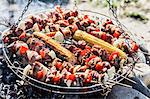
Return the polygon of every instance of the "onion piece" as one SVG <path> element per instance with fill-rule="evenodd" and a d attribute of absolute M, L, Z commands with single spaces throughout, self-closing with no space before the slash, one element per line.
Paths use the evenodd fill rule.
<path fill-rule="evenodd" d="M 121 44 L 126 40 L 122 39 L 118 39 L 113 42 L 113 46 L 117 47 L 118 49 L 119 44 Z"/>
<path fill-rule="evenodd" d="M 31 74 L 32 76 L 33 72 L 32 68 L 30 64 L 29 64 L 24 68 L 23 73 L 24 75 L 28 75 Z"/>
<path fill-rule="evenodd" d="M 21 41 L 16 41 L 14 45 L 16 51 L 20 46 L 23 46 L 27 48 L 28 48 L 28 46 L 25 42 Z"/>
<path fill-rule="evenodd" d="M 113 79 L 115 75 L 116 71 L 115 72 L 115 67 L 114 66 L 112 67 L 111 68 L 107 70 L 107 73 L 110 79 Z"/>
<path fill-rule="evenodd" d="M 25 23 L 25 21 L 21 21 L 18 25 L 18 29 L 19 28 L 23 30 L 27 29 L 26 28 Z"/>
<path fill-rule="evenodd" d="M 54 39 L 57 41 L 62 42 L 64 41 L 64 37 L 62 33 L 59 31 L 55 33 L 57 34 L 54 35 Z"/>
<path fill-rule="evenodd" d="M 105 83 L 109 80 L 109 77 L 107 73 L 104 73 L 104 80 L 103 78 L 102 82 Z"/>
<path fill-rule="evenodd" d="M 57 58 L 56 57 L 56 55 L 54 51 L 52 50 L 47 54 L 53 59 Z"/>
<path fill-rule="evenodd" d="M 40 32 L 40 31 L 39 27 L 37 23 L 35 23 L 32 28 L 35 32 Z"/>
<path fill-rule="evenodd" d="M 75 72 L 82 66 L 80 65 L 76 65 L 74 69 L 73 68 L 73 73 L 77 73 Z"/>
<path fill-rule="evenodd" d="M 70 87 L 72 83 L 72 80 L 67 80 L 66 83 L 67 86 Z"/>
<path fill-rule="evenodd" d="M 27 56 L 30 61 L 34 55 L 36 59 L 36 60 L 41 59 L 41 57 L 36 51 L 28 50 L 27 51 Z"/>

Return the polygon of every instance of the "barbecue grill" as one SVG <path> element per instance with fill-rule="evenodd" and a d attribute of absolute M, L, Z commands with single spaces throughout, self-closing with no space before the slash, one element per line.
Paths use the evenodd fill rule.
<path fill-rule="evenodd" d="M 64 94 L 85 94 L 99 92 L 103 93 L 107 93 L 113 86 L 117 84 L 129 87 L 129 86 L 122 83 L 121 82 L 122 80 L 127 79 L 127 76 L 131 73 L 133 68 L 134 68 L 134 64 L 127 64 L 127 69 L 126 69 L 124 73 L 123 71 L 120 75 L 120 71 L 118 71 L 113 79 L 108 80 L 105 84 L 95 84 L 90 86 L 82 87 L 67 87 L 61 86 L 50 84 L 45 83 L 37 80 L 28 76 L 23 74 L 23 68 L 20 68 L 22 67 L 18 65 L 20 64 L 16 64 L 14 60 L 13 62 L 10 55 L 12 54 L 9 51 L 8 53 L 7 47 L 6 47 L 3 42 L 3 51 L 4 57 L 6 61 L 8 66 L 18 77 L 31 85 L 36 87 L 40 89 L 46 90 L 46 91 L 55 93 Z M 79 13 L 83 14 L 87 13 L 86 14 L 96 18 L 100 18 L 100 20 L 104 19 L 105 18 L 111 18 L 105 15 L 100 13 L 87 10 L 79 10 L 78 9 Z M 139 53 L 134 55 L 133 58 L 137 58 L 137 56 L 139 60 L 138 61 L 142 62 L 146 62 L 145 58 L 143 54 L 144 53 L 139 52 Z M 122 25 L 125 32 L 123 33 L 128 33 L 128 36 L 129 34 L 131 38 L 135 39 L 135 35 L 128 31 L 126 27 Z M 47 10 L 35 13 L 35 14 L 39 14 L 44 12 L 53 10 L 54 9 L 51 9 Z M 113 18 L 114 24 L 117 24 L 117 22 Z M 3 38 L 4 33 L 8 31 L 9 29 L 5 31 L 4 31 L 2 35 Z"/>

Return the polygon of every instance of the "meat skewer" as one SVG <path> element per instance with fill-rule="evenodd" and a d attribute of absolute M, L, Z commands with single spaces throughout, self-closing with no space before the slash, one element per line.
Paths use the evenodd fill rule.
<path fill-rule="evenodd" d="M 77 30 L 73 36 L 74 39 L 79 40 L 84 40 L 89 43 L 93 45 L 98 45 L 102 47 L 104 48 L 102 49 L 104 49 L 111 53 L 114 52 L 119 52 L 119 53 L 121 57 L 126 59 L 127 57 L 125 53 L 121 50 L 104 41 L 100 39 L 98 39 L 98 38 L 91 35 L 83 31 L 79 30 Z"/>
<path fill-rule="evenodd" d="M 39 32 L 34 32 L 33 35 L 36 36 L 44 41 L 46 42 L 44 43 L 46 43 L 56 51 L 60 53 L 61 55 L 66 57 L 68 62 L 72 63 L 73 65 L 76 61 L 76 59 L 73 53 L 70 52 L 70 51 L 63 47 L 56 41 L 44 34 Z"/>
<path fill-rule="evenodd" d="M 42 81 L 46 83 L 68 86 L 68 87 L 73 86 L 85 86 L 91 84 L 98 83 L 102 83 L 110 79 L 113 79 L 118 69 L 122 68 L 127 58 L 128 57 L 133 56 L 129 54 L 138 51 L 138 45 L 127 36 L 122 35 L 123 31 L 118 28 L 112 21 L 107 19 L 106 22 L 103 22 L 102 25 L 98 23 L 104 20 L 96 20 L 88 15 L 83 15 L 78 14 L 78 11 L 66 11 L 57 6 L 54 12 L 41 13 L 37 15 L 31 16 L 23 22 L 21 22 L 17 28 L 12 30 L 5 34 L 3 40 L 10 52 L 12 51 L 14 56 L 16 60 L 20 61 L 22 67 L 24 68 L 23 73 L 36 79 Z M 124 40 L 127 40 L 132 44 L 128 45 Z M 16 59 L 20 57 L 20 60 Z"/>

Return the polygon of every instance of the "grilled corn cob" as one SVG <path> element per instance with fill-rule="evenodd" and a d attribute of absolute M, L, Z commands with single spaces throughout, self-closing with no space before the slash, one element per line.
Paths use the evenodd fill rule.
<path fill-rule="evenodd" d="M 56 51 L 60 53 L 62 56 L 66 57 L 67 60 L 73 64 L 76 62 L 76 59 L 73 53 L 72 53 L 68 50 L 62 46 L 56 41 L 46 35 L 46 34 L 38 32 L 34 32 L 33 35 L 41 39 L 45 42 Z"/>
<path fill-rule="evenodd" d="M 121 50 L 104 41 L 87 33 L 83 31 L 79 30 L 77 30 L 73 36 L 74 39 L 79 40 L 84 40 L 89 43 L 93 45 L 98 45 L 102 47 L 102 48 L 106 50 L 110 53 L 114 52 L 115 51 L 119 52 L 119 54 L 121 58 L 125 58 L 126 60 L 127 57 L 125 53 Z"/>

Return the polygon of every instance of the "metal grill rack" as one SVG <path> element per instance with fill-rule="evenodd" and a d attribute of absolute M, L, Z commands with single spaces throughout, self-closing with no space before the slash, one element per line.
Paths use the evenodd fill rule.
<path fill-rule="evenodd" d="M 47 91 L 50 92 L 62 94 L 85 94 L 97 92 L 102 92 L 106 93 L 106 92 L 110 91 L 111 88 L 116 84 L 124 85 L 125 86 L 129 86 L 122 83 L 120 82 L 124 79 L 128 79 L 126 77 L 131 73 L 133 68 L 134 68 L 134 65 L 128 66 L 126 67 L 128 68 L 125 73 L 119 74 L 120 73 L 116 73 L 119 75 L 116 75 L 114 79 L 110 80 L 105 84 L 97 84 L 85 87 L 66 87 L 50 84 L 49 84 L 42 82 L 30 77 L 23 74 L 23 68 L 19 67 L 16 67 L 13 63 L 9 57 L 9 52 L 7 52 L 7 49 L 5 45 L 3 43 L 3 51 L 4 57 L 8 65 L 8 66 L 18 77 L 31 85 L 36 87 Z M 83 14 L 85 13 L 89 15 L 94 17 L 98 17 L 102 19 L 105 18 L 111 18 L 105 15 L 100 13 L 87 10 L 79 10 L 79 12 Z M 145 57 L 140 55 L 141 56 L 135 55 L 141 58 L 140 59 L 144 60 L 145 62 Z M 124 30 L 128 33 L 129 33 L 126 27 L 124 26 L 123 25 Z M 37 14 L 39 13 L 46 12 L 44 11 L 40 11 L 42 12 L 38 12 Z M 131 36 L 131 39 L 133 35 L 134 37 L 134 34 L 133 34 L 129 36 Z M 114 18 L 113 20 L 116 25 Z M 50 10 L 45 10 L 48 11 Z"/>

